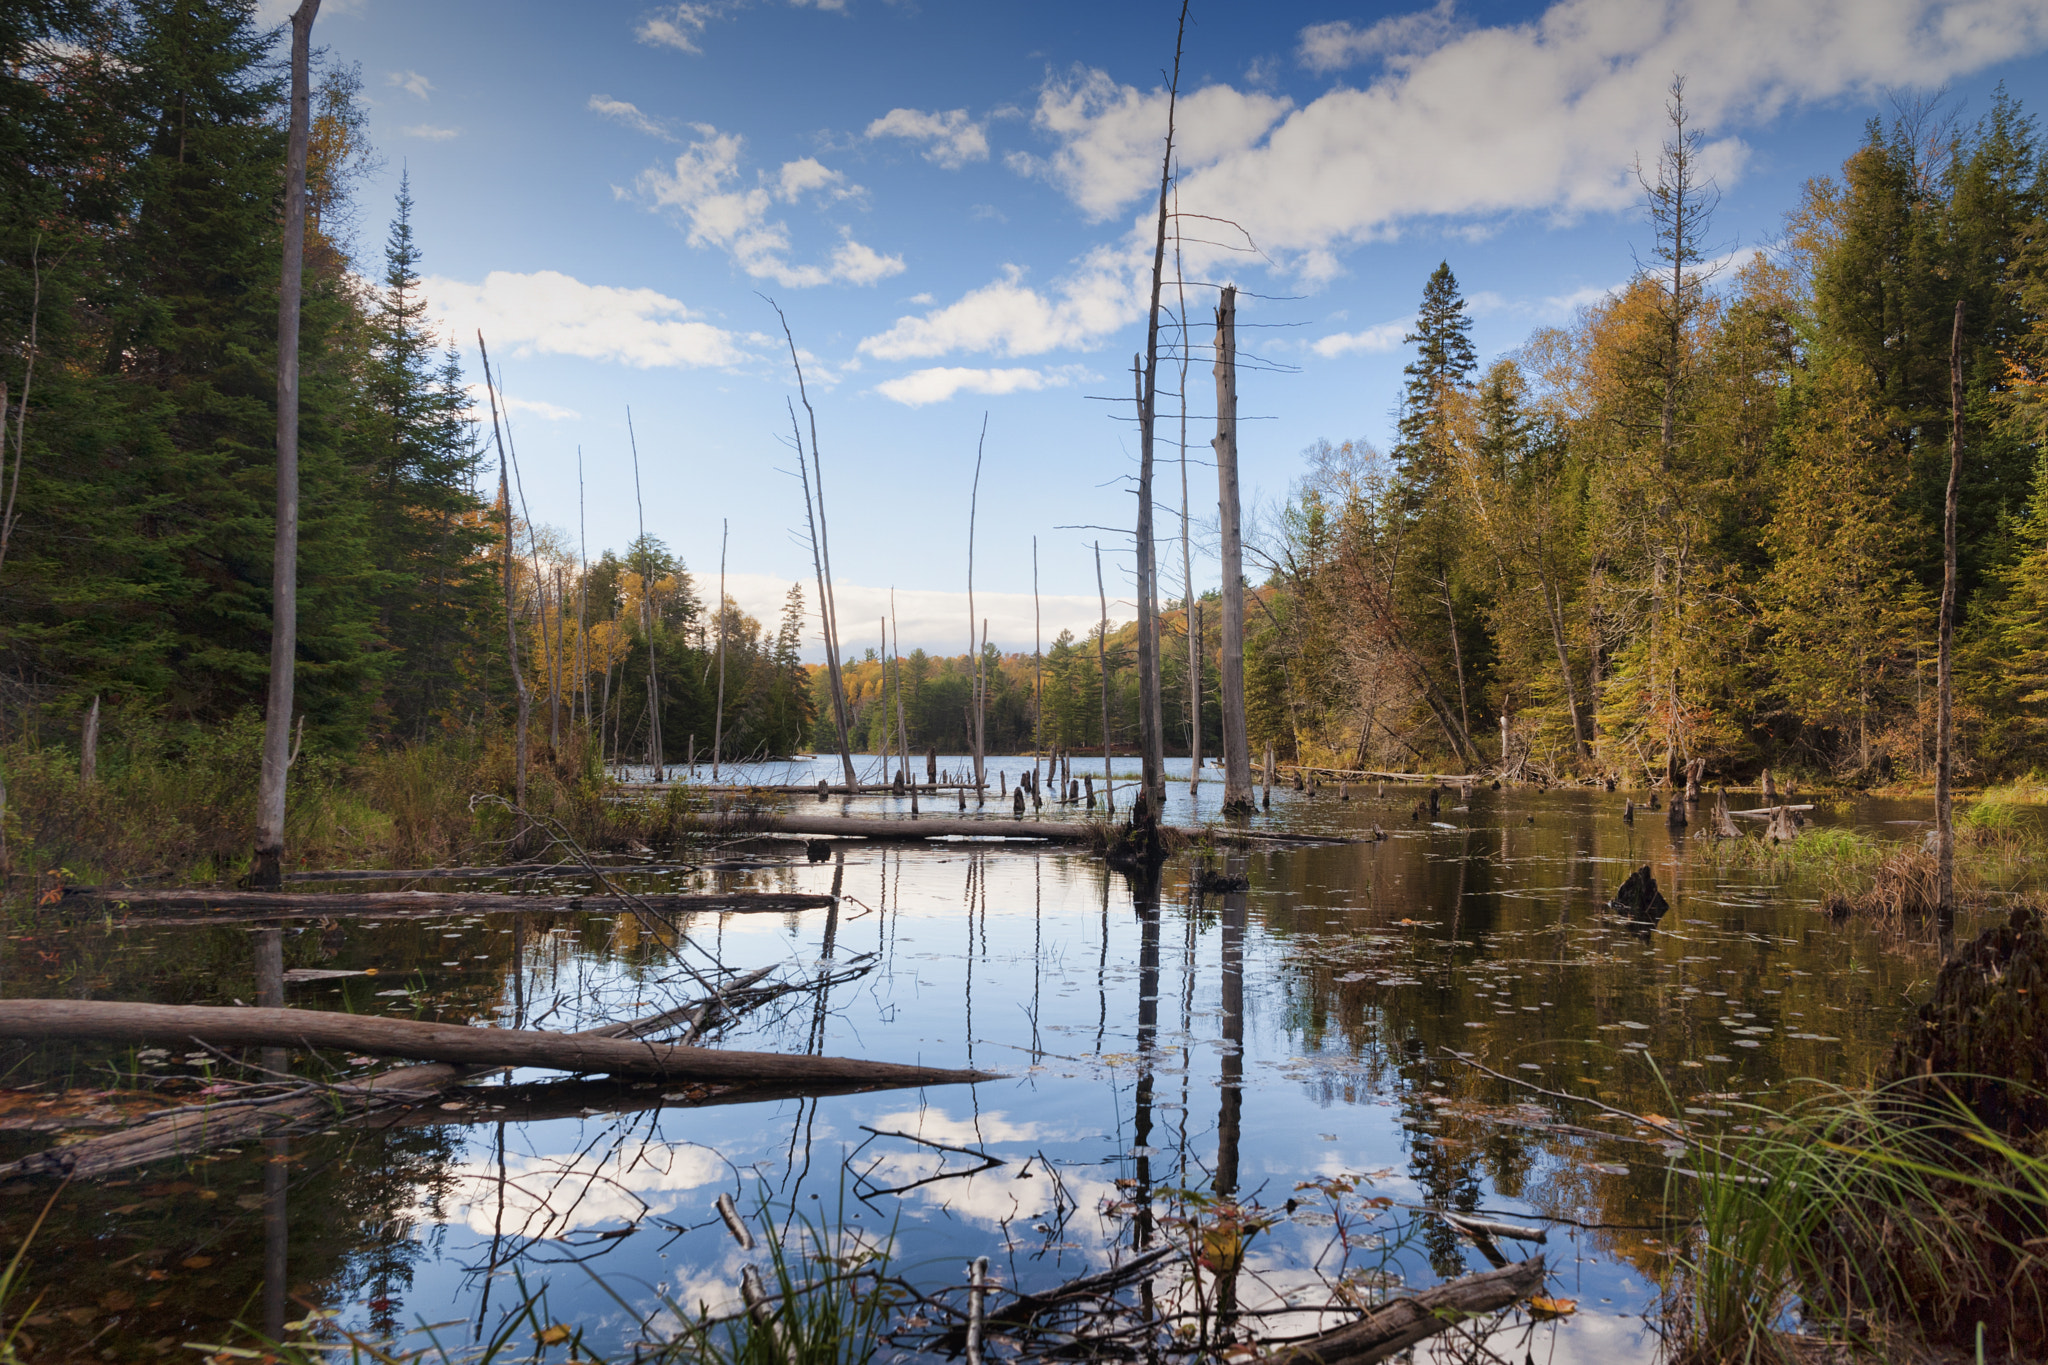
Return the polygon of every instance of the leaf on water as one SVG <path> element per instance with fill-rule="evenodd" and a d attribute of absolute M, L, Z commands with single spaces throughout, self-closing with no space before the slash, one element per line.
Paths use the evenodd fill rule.
<path fill-rule="evenodd" d="M 213 1264 L 213 1258 L 205 1255 L 195 1255 L 183 1259 L 180 1264 L 183 1268 L 194 1270 L 205 1269 Z"/>
<path fill-rule="evenodd" d="M 1575 1300 L 1537 1296 L 1530 1299 L 1529 1305 L 1532 1316 L 1541 1319 L 1553 1319 L 1571 1316 L 1576 1312 L 1577 1306 Z"/>
<path fill-rule="evenodd" d="M 569 1341 L 573 1333 L 569 1326 L 562 1324 L 556 1324 L 544 1328 L 535 1334 L 536 1340 L 543 1345 L 557 1345 Z"/>

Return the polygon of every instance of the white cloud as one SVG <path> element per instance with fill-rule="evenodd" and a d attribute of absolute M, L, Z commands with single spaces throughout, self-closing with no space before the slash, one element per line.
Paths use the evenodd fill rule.
<path fill-rule="evenodd" d="M 1375 325 L 1353 333 L 1338 333 L 1323 337 L 1310 344 L 1310 349 L 1323 358 L 1332 358 L 1355 351 L 1374 352 L 1385 352 L 1397 349 L 1412 326 L 1412 319 L 1403 319 Z"/>
<path fill-rule="evenodd" d="M 858 350 L 881 360 L 928 358 L 957 351 L 990 352 L 1011 356 L 1034 355 L 1057 349 L 1090 347 L 1141 313 L 1140 287 L 1123 262 L 1106 249 L 1097 251 L 1050 296 L 1026 285 L 1020 267 L 1006 266 L 1004 278 L 970 292 L 957 301 L 921 316 L 902 316 L 889 330 L 861 341 Z"/>
<path fill-rule="evenodd" d="M 1440 0 L 1432 9 L 1384 18 L 1363 29 L 1342 20 L 1311 25 L 1301 30 L 1298 54 L 1303 65 L 1319 73 L 1347 67 L 1371 56 L 1383 56 L 1396 61 L 1413 57 L 1442 45 L 1454 30 L 1452 0 Z"/>
<path fill-rule="evenodd" d="M 712 20 L 725 17 L 733 8 L 732 4 L 686 0 L 648 14 L 635 30 L 635 38 L 643 44 L 669 47 L 686 53 L 701 54 L 702 50 L 697 40 Z"/>
<path fill-rule="evenodd" d="M 451 335 L 464 346 L 480 327 L 489 341 L 526 354 L 560 354 L 643 367 L 723 367 L 749 359 L 738 335 L 697 319 L 685 305 L 654 290 L 588 284 L 554 270 L 525 273 L 493 271 L 479 284 L 433 276 L 422 283 L 425 294 L 448 320 Z"/>
<path fill-rule="evenodd" d="M 922 156 L 947 169 L 959 169 L 971 161 L 987 160 L 989 152 L 985 125 L 971 121 L 965 109 L 928 113 L 913 109 L 899 107 L 872 121 L 865 130 L 866 138 L 895 137 L 926 144 Z"/>
<path fill-rule="evenodd" d="M 668 130 L 633 104 L 600 94 L 592 94 L 587 103 L 587 108 L 636 131 L 670 141 L 675 140 Z"/>
<path fill-rule="evenodd" d="M 1725 185 L 1741 173 L 1749 152 L 1740 130 L 1767 124 L 1790 108 L 1904 89 L 1923 89 L 2048 45 L 2048 5 L 2039 0 L 1559 0 L 1532 21 L 1429 36 L 1439 11 L 1409 17 L 1408 50 L 1365 88 L 1337 87 L 1301 107 L 1213 86 L 1187 97 L 1180 207 L 1237 222 L 1284 266 L 1311 281 L 1338 273 L 1337 253 L 1419 219 L 1472 220 L 1531 211 L 1563 216 L 1628 209 L 1639 200 L 1635 163 L 1653 164 L 1664 136 L 1666 87 L 1682 71 L 1695 126 L 1715 131 L 1706 162 Z M 1048 159 L 1023 163 L 1051 178 L 1091 218 L 1150 197 L 1165 119 L 1161 91 L 1141 96 L 1096 71 L 1052 83 L 1042 94 L 1034 123 L 1060 144 Z M 1393 31 L 1365 30 L 1383 51 L 1399 49 Z M 1215 259 L 1191 248 L 1192 267 Z"/>
<path fill-rule="evenodd" d="M 459 135 L 460 129 L 423 124 L 403 128 L 401 131 L 403 135 L 427 140 L 438 141 L 453 139 Z"/>
<path fill-rule="evenodd" d="M 946 401 L 962 391 L 986 395 L 1000 395 L 1065 386 L 1071 377 L 1062 371 L 1047 372 L 1026 368 L 993 368 L 935 367 L 921 370 L 878 384 L 875 391 L 897 402 L 913 407 Z"/>
<path fill-rule="evenodd" d="M 679 211 L 687 221 L 687 239 L 692 246 L 723 249 L 746 274 L 790 287 L 807 287 L 835 281 L 868 285 L 903 271 L 902 257 L 882 254 L 854 240 L 847 228 L 825 266 L 793 264 L 788 258 L 792 249 L 787 223 L 769 218 L 776 201 L 792 205 L 808 197 L 836 201 L 860 196 L 864 190 L 809 156 L 783 164 L 773 177 L 758 171 L 749 183 L 740 166 L 744 139 L 706 124 L 696 124 L 697 138 L 667 167 L 650 168 L 639 177 L 638 188 L 652 203 Z"/>
<path fill-rule="evenodd" d="M 422 100 L 427 100 L 434 87 L 428 79 L 416 71 L 408 69 L 404 71 L 395 71 L 387 74 L 386 84 L 404 91 Z"/>
<path fill-rule="evenodd" d="M 581 414 L 574 410 L 541 400 L 507 397 L 503 399 L 505 406 L 514 411 L 530 413 L 544 421 L 581 420 Z"/>
<path fill-rule="evenodd" d="M 1092 219 L 1106 218 L 1136 197 L 1156 198 L 1164 146 L 1167 94 L 1164 88 L 1141 94 L 1135 87 L 1115 83 L 1105 72 L 1077 67 L 1065 77 L 1049 79 L 1040 94 L 1032 125 L 1062 144 L 1049 159 L 1014 152 L 1006 163 L 1021 173 L 1043 176 L 1068 194 Z M 1284 97 L 1214 85 L 1180 97 L 1176 113 L 1176 159 L 1187 165 L 1207 164 L 1255 144 L 1293 105 Z"/>
<path fill-rule="evenodd" d="M 448 1168 L 446 1186 L 437 1194 L 440 1207 L 448 1211 L 447 1221 L 463 1224 L 479 1235 L 506 1233 L 515 1237 L 556 1238 L 607 1223 L 631 1224 L 678 1209 L 687 1193 L 730 1177 L 730 1167 L 707 1147 L 633 1139 L 610 1153 L 514 1154 L 506 1159 L 502 1176 L 496 1159 L 459 1161 Z M 413 1212 L 422 1219 L 431 1219 L 432 1211 L 423 1205 Z"/>

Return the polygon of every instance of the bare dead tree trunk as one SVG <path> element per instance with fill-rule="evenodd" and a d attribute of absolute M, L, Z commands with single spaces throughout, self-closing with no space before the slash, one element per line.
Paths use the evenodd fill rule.
<path fill-rule="evenodd" d="M 1162 807 L 1165 795 L 1162 702 L 1157 610 L 1157 557 L 1154 539 L 1153 498 L 1158 352 L 1158 322 L 1173 159 L 1178 86 L 1188 4 L 1182 1 L 1169 94 L 1168 120 L 1159 191 L 1147 324 L 1147 339 L 1139 397 L 1140 463 L 1136 535 L 1137 547 L 1139 706 L 1142 782 L 1147 804 L 1155 814 Z"/>
<path fill-rule="evenodd" d="M 1953 640 L 1957 590 L 1957 521 L 1963 450 L 1964 395 L 1962 361 L 1963 302 L 1959 299 L 1955 307 L 1951 351 L 1951 459 L 1944 506 L 1944 574 L 1939 616 L 1937 698 L 1936 811 L 1938 875 L 1938 911 L 1944 930 L 1952 920 L 1954 907 L 1954 831 L 1952 805 L 1953 730 L 1952 691 Z"/>
<path fill-rule="evenodd" d="M 0 566 L 4 566 L 5 558 L 18 517 L 15 510 L 25 453 L 25 425 L 39 338 L 40 292 L 39 238 L 31 245 L 31 264 L 32 286 L 29 333 L 25 352 L 23 381 L 14 434 L 14 469 L 4 508 L 0 508 Z M 6 386 L 0 383 L 0 474 L 5 474 L 5 419 L 8 407 Z"/>
<path fill-rule="evenodd" d="M 977 444 L 977 457 L 971 490 L 967 576 L 967 592 L 970 615 L 970 654 L 972 658 L 971 682 L 973 707 L 972 732 L 974 779 L 978 795 L 985 784 L 984 761 L 984 745 L 985 685 L 983 675 L 983 651 L 976 648 L 974 593 L 973 583 L 975 530 L 978 507 L 978 486 L 982 463 L 988 415 L 985 411 L 981 435 Z"/>
<path fill-rule="evenodd" d="M 718 666 L 717 709 L 714 720 L 714 742 L 712 774 L 715 781 L 719 776 L 722 753 L 722 729 L 726 674 L 727 619 L 725 605 L 727 546 L 729 532 L 729 521 L 722 518 L 719 601 L 717 614 L 718 630 L 717 652 Z"/>
<path fill-rule="evenodd" d="M 1032 539 L 1032 557 L 1034 600 L 1034 694 L 1033 780 L 1035 785 L 1043 747 L 1042 702 L 1042 619 L 1040 609 L 1037 544 L 1035 534 Z"/>
<path fill-rule="evenodd" d="M 509 457 L 500 426 L 499 407 L 484 338 L 480 329 L 478 335 L 480 357 L 492 414 L 494 443 L 498 449 L 500 468 L 499 500 L 502 530 L 501 565 L 507 630 L 508 657 L 516 698 L 515 747 L 515 789 L 518 806 L 525 807 L 528 760 L 528 728 L 530 716 L 530 699 L 519 657 L 513 565 L 513 535 L 510 507 Z"/>
<path fill-rule="evenodd" d="M 639 542 L 641 589 L 641 618 L 648 654 L 647 695 L 648 743 L 647 759 L 657 781 L 664 776 L 665 756 L 659 699 L 658 666 L 653 605 L 654 580 L 646 555 L 644 508 L 637 455 L 637 438 L 628 406 L 627 415 L 634 473 Z"/>
<path fill-rule="evenodd" d="M 1101 604 L 1101 618 L 1098 636 L 1098 657 L 1101 679 L 1102 736 L 1106 795 L 1112 788 L 1110 708 L 1110 676 L 1106 653 L 1106 640 L 1109 621 L 1107 615 L 1106 592 L 1102 571 L 1100 546 L 1098 541 L 1094 548 L 1098 582 L 1098 591 Z"/>
<path fill-rule="evenodd" d="M 583 466 L 580 443 L 577 448 L 577 465 L 579 492 L 579 567 L 578 586 L 577 693 L 581 698 L 585 730 L 587 735 L 591 725 L 590 706 L 587 606 L 588 561 L 587 556 L 587 527 L 585 523 Z"/>
<path fill-rule="evenodd" d="M 295 678 L 299 487 L 298 464 L 299 344 L 309 129 L 310 33 L 320 0 L 304 0 L 292 15 L 290 123 L 284 203 L 277 357 L 276 497 L 271 646 L 252 884 L 267 887 L 281 886 L 289 745 Z"/>
<path fill-rule="evenodd" d="M 813 509 L 810 474 L 803 474 L 807 518 L 820 590 L 820 607 L 837 736 L 845 784 L 851 788 L 859 783 L 851 755 L 847 703 L 839 656 L 836 608 L 830 568 L 822 477 L 822 465 L 817 440 L 815 411 L 810 403 L 793 335 L 783 311 L 771 300 L 766 300 L 776 311 L 784 329 L 799 390 L 810 424 L 810 463 L 817 475 L 816 503 Z M 805 466 L 802 431 L 797 425 L 792 404 L 792 426 L 796 430 L 800 469 Z"/>
<path fill-rule="evenodd" d="M 96 780 L 96 761 L 99 732 L 100 708 L 100 697 L 95 695 L 84 721 L 81 734 L 80 779 L 82 785 L 91 786 Z"/>
<path fill-rule="evenodd" d="M 1225 782 L 1224 809 L 1227 814 L 1253 810 L 1251 768 L 1245 707 L 1243 554 L 1237 448 L 1235 352 L 1235 287 L 1225 286 L 1217 309 L 1214 371 L 1217 397 L 1217 434 L 1212 443 L 1217 458 L 1222 561 L 1221 696 Z"/>
<path fill-rule="evenodd" d="M 895 665 L 895 694 L 898 734 L 898 744 L 905 784 L 914 786 L 909 767 L 910 757 L 907 745 L 907 730 L 902 693 L 900 641 L 900 633 L 896 628 L 893 586 L 890 595 L 890 620 L 891 634 L 894 639 Z M 915 797 L 914 790 L 912 797 L 914 810 Z"/>
<path fill-rule="evenodd" d="M 1174 192 L 1176 283 L 1180 337 L 1179 394 L 1179 449 L 1184 599 L 1188 653 L 1188 712 L 1190 719 L 1190 796 L 1197 794 L 1200 785 L 1202 761 L 1202 714 L 1201 631 L 1196 594 L 1192 579 L 1190 505 L 1187 471 L 1187 396 L 1192 334 L 1187 311 L 1181 237 L 1178 225 L 1177 188 Z"/>

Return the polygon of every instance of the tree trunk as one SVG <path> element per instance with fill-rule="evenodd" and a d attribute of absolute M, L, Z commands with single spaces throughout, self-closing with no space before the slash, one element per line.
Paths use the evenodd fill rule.
<path fill-rule="evenodd" d="M 714 781 L 719 777 L 722 754 L 722 728 L 725 692 L 727 623 L 725 603 L 726 575 L 726 552 L 729 533 L 729 521 L 722 518 L 719 600 L 716 615 L 718 626 L 717 644 L 718 668 L 717 708 L 714 720 L 714 741 L 712 774 Z"/>
<path fill-rule="evenodd" d="M 1468 1318 L 1498 1311 L 1534 1294 L 1544 1283 L 1545 1259 L 1540 1255 L 1494 1270 L 1466 1276 L 1389 1303 L 1360 1320 L 1279 1349 L 1263 1359 L 1270 1365 L 1361 1365 L 1381 1361 Z"/>
<path fill-rule="evenodd" d="M 282 883 L 288 751 L 294 694 L 299 497 L 298 451 L 299 345 L 309 130 L 310 33 L 320 0 L 304 0 L 292 15 L 290 121 L 284 202 L 277 352 L 276 496 L 271 647 L 258 799 L 256 843 L 251 883 L 272 888 Z"/>
<path fill-rule="evenodd" d="M 850 1081 L 902 1085 L 990 1080 L 988 1073 L 819 1056 L 715 1050 L 692 1046 L 515 1029 L 487 1029 L 327 1011 L 170 1005 L 66 1000 L 0 1000 L 0 1037 L 43 1040 L 186 1041 L 197 1038 L 222 1046 L 272 1045 L 343 1048 L 367 1054 L 495 1066 L 533 1066 L 564 1070 L 704 1081 Z"/>
<path fill-rule="evenodd" d="M 1095 558 L 1098 580 L 1098 590 L 1102 613 L 1098 638 L 1098 657 L 1101 680 L 1102 739 L 1105 781 L 1105 793 L 1109 792 L 1111 781 L 1110 678 L 1106 655 L 1106 639 L 1108 624 L 1105 587 L 1102 572 L 1099 542 L 1095 546 Z"/>
<path fill-rule="evenodd" d="M 1215 375 L 1218 431 L 1212 443 L 1217 458 L 1221 544 L 1221 697 L 1225 795 L 1222 809 L 1227 813 L 1249 812 L 1253 807 L 1251 767 L 1247 731 L 1244 670 L 1245 611 L 1237 440 L 1235 354 L 1235 287 L 1224 286 L 1217 311 Z"/>
<path fill-rule="evenodd" d="M 1953 637 L 1957 603 L 1957 520 L 1963 452 L 1964 394 L 1962 367 L 1963 302 L 1959 299 L 1955 307 L 1951 351 L 1951 459 L 1944 506 L 1944 573 L 1939 616 L 1937 692 L 1936 813 L 1938 876 L 1938 914 L 1944 931 L 1952 919 L 1954 906 L 1954 832 L 1952 803 L 1953 727 L 1952 700 Z"/>

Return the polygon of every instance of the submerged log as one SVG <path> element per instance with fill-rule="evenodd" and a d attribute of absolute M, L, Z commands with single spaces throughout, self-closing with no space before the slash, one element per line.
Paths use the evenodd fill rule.
<path fill-rule="evenodd" d="M 63 1000 L 0 1000 L 0 1037 L 46 1040 L 100 1039 L 119 1042 L 200 1039 L 218 1045 L 332 1047 L 366 1054 L 492 1066 L 526 1066 L 664 1079 L 739 1082 L 857 1081 L 900 1086 L 985 1080 L 987 1073 L 843 1058 L 718 1050 L 595 1036 L 512 1029 L 488 1029 L 323 1011 Z"/>
<path fill-rule="evenodd" d="M 1539 1255 L 1495 1270 L 1464 1276 L 1427 1290 L 1392 1301 L 1358 1321 L 1275 1350 L 1262 1358 L 1266 1365 L 1365 1365 L 1385 1359 L 1468 1318 L 1502 1310 L 1534 1294 L 1543 1285 L 1545 1260 Z"/>

